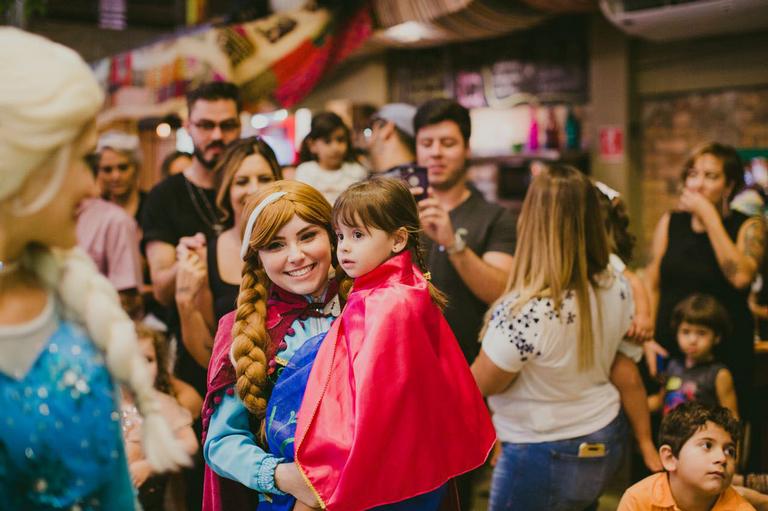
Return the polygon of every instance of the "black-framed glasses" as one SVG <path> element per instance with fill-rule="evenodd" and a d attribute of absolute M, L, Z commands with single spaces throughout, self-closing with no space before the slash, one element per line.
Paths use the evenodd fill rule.
<path fill-rule="evenodd" d="M 121 172 L 125 172 L 131 167 L 131 163 L 119 163 L 114 165 L 106 165 L 98 167 L 99 172 L 110 173 L 115 169 L 119 170 Z"/>
<path fill-rule="evenodd" d="M 240 122 L 235 119 L 228 119 L 221 122 L 217 122 L 205 119 L 193 122 L 194 126 L 203 131 L 209 132 L 213 131 L 217 126 L 223 132 L 231 132 L 240 128 Z"/>

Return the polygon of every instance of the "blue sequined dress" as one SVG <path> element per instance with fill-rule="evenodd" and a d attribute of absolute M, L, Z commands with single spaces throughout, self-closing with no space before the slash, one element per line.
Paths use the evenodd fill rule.
<path fill-rule="evenodd" d="M 74 511 L 134 511 L 138 507 L 128 471 L 122 439 L 115 388 L 102 355 L 82 328 L 60 317 L 54 300 L 51 296 L 44 312 L 37 318 L 26 324 L 0 328 L 0 510 L 48 511 L 64 509 Z"/>

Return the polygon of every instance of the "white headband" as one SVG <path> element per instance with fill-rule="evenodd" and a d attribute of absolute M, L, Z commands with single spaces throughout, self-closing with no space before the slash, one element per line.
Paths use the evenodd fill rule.
<path fill-rule="evenodd" d="M 279 191 L 281 192 L 275 192 L 269 195 L 260 202 L 253 210 L 249 217 L 243 237 L 240 254 L 241 259 L 244 260 L 248 250 L 253 229 L 255 223 L 261 213 L 265 208 L 265 207 L 286 195 L 286 192 Z"/>
<path fill-rule="evenodd" d="M 604 183 L 599 181 L 595 181 L 595 185 L 601 193 L 603 193 L 611 202 L 615 199 L 620 196 L 620 193 L 614 189 L 610 187 Z"/>

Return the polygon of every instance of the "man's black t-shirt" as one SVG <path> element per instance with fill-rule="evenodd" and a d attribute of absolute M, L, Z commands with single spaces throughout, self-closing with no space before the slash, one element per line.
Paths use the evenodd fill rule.
<path fill-rule="evenodd" d="M 187 180 L 182 173 L 168 177 L 153 188 L 145 200 L 142 223 L 144 245 L 152 241 L 161 241 L 176 246 L 181 237 L 190 236 L 200 232 L 210 238 L 214 237 L 213 216 L 215 209 L 215 190 L 197 187 Z M 178 313 L 175 305 L 169 308 L 167 319 L 169 329 L 178 339 L 176 368 L 175 372 L 176 376 L 194 386 L 203 397 L 206 390 L 206 370 L 198 365 L 187 351 L 181 339 Z"/>
<path fill-rule="evenodd" d="M 432 281 L 448 298 L 448 305 L 444 312 L 446 318 L 453 331 L 468 362 L 472 362 L 478 354 L 480 346 L 478 339 L 479 331 L 488 305 L 476 297 L 465 284 L 450 261 L 448 254 L 440 250 L 439 246 L 424 236 L 424 241 L 428 256 L 427 265 L 432 277 Z M 466 232 L 464 238 L 468 247 L 480 257 L 487 252 L 501 252 L 513 255 L 516 243 L 516 220 L 510 212 L 501 206 L 487 202 L 477 190 L 470 185 L 470 197 L 448 213 L 455 231 L 464 228 Z"/>

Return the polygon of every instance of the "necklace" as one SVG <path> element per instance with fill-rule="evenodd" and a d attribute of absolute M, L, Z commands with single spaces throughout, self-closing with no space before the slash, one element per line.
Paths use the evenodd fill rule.
<path fill-rule="evenodd" d="M 204 192 L 194 185 L 185 177 L 184 180 L 190 199 L 199 217 L 208 227 L 213 234 L 219 236 L 224 229 L 215 210 L 207 198 Z"/>
<path fill-rule="evenodd" d="M 10 274 L 16 271 L 20 268 L 20 263 L 17 261 L 4 261 L 0 260 L 0 275 Z"/>

